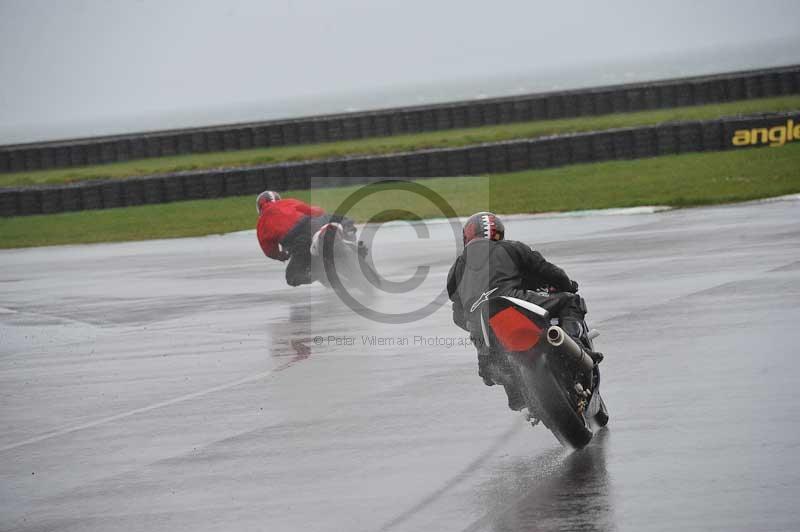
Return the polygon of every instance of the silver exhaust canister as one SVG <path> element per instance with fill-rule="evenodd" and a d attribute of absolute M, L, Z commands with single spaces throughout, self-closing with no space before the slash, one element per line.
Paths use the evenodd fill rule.
<path fill-rule="evenodd" d="M 594 363 L 590 356 L 586 353 L 584 349 L 568 335 L 559 326 L 551 326 L 547 332 L 547 340 L 552 346 L 557 348 L 581 368 L 588 372 L 593 371 Z"/>

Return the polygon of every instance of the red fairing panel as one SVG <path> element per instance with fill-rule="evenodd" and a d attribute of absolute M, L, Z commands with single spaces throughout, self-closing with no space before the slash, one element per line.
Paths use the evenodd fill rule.
<path fill-rule="evenodd" d="M 542 329 L 519 311 L 512 307 L 508 307 L 494 315 L 489 319 L 489 323 L 496 337 L 507 351 L 514 352 L 523 352 L 532 349 L 538 342 L 542 334 Z"/>

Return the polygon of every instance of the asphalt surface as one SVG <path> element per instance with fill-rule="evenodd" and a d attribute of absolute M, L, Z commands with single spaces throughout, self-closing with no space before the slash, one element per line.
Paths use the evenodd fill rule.
<path fill-rule="evenodd" d="M 590 307 L 589 323 L 602 331 L 595 347 L 605 352 L 603 393 L 611 413 L 610 425 L 582 452 L 565 451 L 544 427 L 530 427 L 521 415 L 507 410 L 501 388 L 484 386 L 476 374 L 476 357 L 445 307 L 415 321 L 391 324 L 366 319 L 342 304 L 336 294 L 320 286 L 292 289 L 283 285 L 281 265 L 264 260 L 252 234 L 152 242 L 0 251 L 0 530 L 195 531 L 213 530 L 330 531 L 439 530 L 796 530 L 800 519 L 800 419 L 797 359 L 800 330 L 800 199 L 772 202 L 634 215 L 514 218 L 507 222 L 507 235 L 534 244 L 578 281 Z M 429 239 L 421 240 L 404 223 L 380 228 L 373 245 L 377 268 L 391 280 L 409 279 L 418 265 L 430 265 L 429 276 L 411 293 L 360 298 L 371 308 L 390 313 L 413 312 L 438 296 L 456 248 L 448 224 L 431 224 Z"/>

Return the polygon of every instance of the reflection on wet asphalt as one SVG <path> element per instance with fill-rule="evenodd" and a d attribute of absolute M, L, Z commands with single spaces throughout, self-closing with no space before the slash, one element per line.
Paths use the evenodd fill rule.
<path fill-rule="evenodd" d="M 484 489 L 492 489 L 497 506 L 484 517 L 469 526 L 465 530 L 490 530 L 498 532 L 525 530 L 573 530 L 604 531 L 614 529 L 611 485 L 606 465 L 605 450 L 609 436 L 609 429 L 601 429 L 590 445 L 580 451 L 568 454 L 556 452 L 546 453 L 534 459 L 521 459 Z M 552 474 L 544 478 L 536 478 L 536 472 L 542 469 L 541 460 L 553 460 Z M 503 490 L 503 497 L 498 499 L 496 492 Z M 511 501 L 504 505 L 503 500 Z"/>
<path fill-rule="evenodd" d="M 484 531 L 571 530 L 792 530 L 798 521 L 800 412 L 791 406 L 798 397 L 794 362 L 800 335 L 800 200 L 633 215 L 508 219 L 507 234 L 532 244 L 577 279 L 589 304 L 591 325 L 602 331 L 596 346 L 605 353 L 603 386 L 612 421 L 584 451 L 562 450 L 550 433 L 507 410 L 500 387 L 485 387 L 477 376 L 475 353 L 444 307 L 422 320 L 393 324 L 370 321 L 321 286 L 292 289 L 283 284 L 282 264 L 265 262 L 251 233 L 192 239 L 0 252 L 0 530 L 391 530 Z M 402 224 L 380 228 L 373 246 L 376 268 L 395 282 L 410 279 L 418 266 L 430 265 L 432 273 L 410 293 L 361 297 L 360 304 L 385 313 L 414 313 L 439 295 L 456 248 L 448 225 L 432 224 L 429 239 L 419 241 L 411 228 Z"/>

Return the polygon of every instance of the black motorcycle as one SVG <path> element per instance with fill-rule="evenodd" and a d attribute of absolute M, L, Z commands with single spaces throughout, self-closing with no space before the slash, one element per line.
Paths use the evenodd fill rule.
<path fill-rule="evenodd" d="M 484 343 L 493 361 L 489 366 L 490 378 L 497 384 L 503 385 L 512 397 L 519 394 L 534 425 L 540 420 L 562 444 L 579 450 L 589 443 L 595 429 L 606 425 L 609 419 L 608 412 L 599 391 L 600 375 L 597 365 L 586 351 L 593 350 L 592 339 L 600 333 L 591 330 L 579 343 L 565 333 L 555 319 L 551 320 L 548 311 L 530 302 L 507 296 L 488 297 L 481 305 L 479 330 L 472 334 Z"/>

